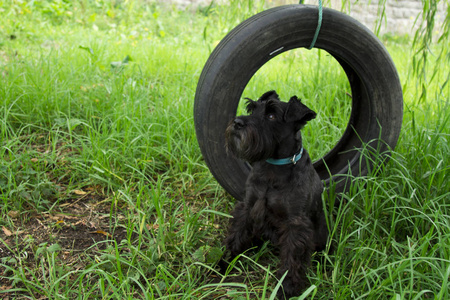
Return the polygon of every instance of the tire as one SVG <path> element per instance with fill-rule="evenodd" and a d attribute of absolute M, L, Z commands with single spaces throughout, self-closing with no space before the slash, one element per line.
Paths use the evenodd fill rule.
<path fill-rule="evenodd" d="M 197 139 L 206 163 L 213 175 L 226 191 L 238 200 L 243 200 L 245 193 L 245 182 L 250 169 L 248 164 L 228 156 L 224 146 L 224 134 L 227 124 L 236 114 L 238 103 L 247 84 L 254 74 L 267 62 L 278 54 L 296 48 L 309 47 L 316 30 L 319 10 L 316 6 L 302 5 L 287 5 L 269 9 L 246 20 L 231 31 L 219 44 L 211 54 L 201 74 L 196 91 L 194 107 L 194 117 Z M 320 33 L 314 47 L 325 50 L 337 60 L 344 70 L 350 83 L 352 95 L 352 109 L 349 124 L 335 147 L 313 165 L 326 186 L 333 185 L 338 193 L 347 190 L 352 177 L 366 175 L 375 162 L 361 155 L 362 151 L 368 145 L 386 161 L 389 157 L 389 151 L 395 147 L 400 133 L 403 115 L 403 99 L 401 86 L 395 66 L 388 52 L 376 36 L 363 25 L 347 15 L 331 9 L 323 8 L 323 19 Z"/>

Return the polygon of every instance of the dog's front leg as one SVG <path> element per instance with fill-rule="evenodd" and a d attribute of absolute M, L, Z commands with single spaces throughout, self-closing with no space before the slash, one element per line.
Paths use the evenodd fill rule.
<path fill-rule="evenodd" d="M 249 248 L 250 248 L 252 238 L 250 228 L 248 221 L 248 210 L 243 202 L 238 202 L 235 207 L 232 213 L 231 212 L 233 218 L 230 221 L 228 232 L 224 242 L 226 249 L 226 251 L 230 253 L 232 259 Z M 220 268 L 220 273 L 225 274 L 229 266 L 228 262 L 222 258 L 218 264 Z"/>
<path fill-rule="evenodd" d="M 244 202 L 238 202 L 235 207 L 232 213 L 233 218 L 230 220 L 230 224 L 227 236 L 225 242 L 226 249 L 230 252 L 232 257 L 234 257 L 251 247 L 252 236 L 251 233 L 251 225 L 249 222 L 249 212 L 247 207 Z"/>
<path fill-rule="evenodd" d="M 280 250 L 280 267 L 278 271 L 278 277 L 281 278 L 287 270 L 288 272 L 283 282 L 283 290 L 278 290 L 278 299 L 289 299 L 290 297 L 299 296 L 302 291 L 306 286 L 308 282 L 306 275 L 306 272 L 310 264 L 312 251 L 314 247 L 312 222 L 307 218 L 303 217 L 297 217 L 284 224 L 280 230 L 280 237 L 278 243 Z"/>

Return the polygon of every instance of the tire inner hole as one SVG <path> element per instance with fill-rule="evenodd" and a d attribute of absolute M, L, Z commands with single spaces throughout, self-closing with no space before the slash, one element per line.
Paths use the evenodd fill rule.
<path fill-rule="evenodd" d="M 302 130 L 303 144 L 310 154 L 313 161 L 320 159 L 335 146 L 343 135 L 349 122 L 352 106 L 351 87 L 346 75 L 339 63 L 326 51 L 319 49 L 308 50 L 304 49 L 295 49 L 279 54 L 261 67 L 253 76 L 243 91 L 241 100 L 237 109 L 237 115 L 246 114 L 244 97 L 256 100 L 265 92 L 271 90 L 276 90 L 282 101 L 288 101 L 291 96 L 296 95 L 300 98 L 302 102 L 317 113 L 317 117 L 309 122 Z"/>

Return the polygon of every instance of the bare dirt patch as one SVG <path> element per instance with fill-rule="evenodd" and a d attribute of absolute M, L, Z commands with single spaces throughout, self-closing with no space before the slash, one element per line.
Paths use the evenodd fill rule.
<path fill-rule="evenodd" d="M 30 212 L 19 214 L 13 211 L 9 213 L 13 226 L 2 226 L 0 232 L 0 261 L 5 265 L 14 268 L 25 266 L 24 270 L 36 270 L 42 252 L 58 249 L 58 259 L 61 264 L 76 269 L 83 269 L 91 260 L 87 257 L 92 257 L 100 251 L 105 249 L 116 241 L 119 242 L 127 237 L 127 229 L 119 224 L 125 217 L 119 213 L 115 213 L 111 217 L 110 208 L 110 202 L 105 197 L 94 192 L 88 192 L 78 191 L 78 197 L 61 204 L 52 213 L 34 213 Z M 11 272 L 4 268 L 0 268 L 0 291 L 12 289 Z M 15 296 L 16 294 L 5 293 L 2 297 Z M 32 276 L 25 271 L 25 276 Z"/>

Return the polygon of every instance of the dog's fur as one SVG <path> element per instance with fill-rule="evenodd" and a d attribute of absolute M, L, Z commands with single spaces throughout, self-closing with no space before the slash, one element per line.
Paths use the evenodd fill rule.
<path fill-rule="evenodd" d="M 226 249 L 234 257 L 256 244 L 261 240 L 268 240 L 280 249 L 280 264 L 277 274 L 280 279 L 288 270 L 283 282 L 283 289 L 279 291 L 278 297 L 283 299 L 298 296 L 308 283 L 306 275 L 313 251 L 319 251 L 325 249 L 328 233 L 321 198 L 323 185 L 313 166 L 307 151 L 303 150 L 302 158 L 295 164 L 279 165 L 269 164 L 266 159 L 273 158 L 277 159 L 291 157 L 298 153 L 302 147 L 302 141 L 300 130 L 307 122 L 315 118 L 316 113 L 308 108 L 295 96 L 290 99 L 288 103 L 280 101 L 276 91 L 271 91 L 262 95 L 258 101 L 248 99 L 247 110 L 250 116 L 240 116 L 233 119 L 226 130 L 226 145 L 228 152 L 250 163 L 252 168 L 246 183 L 246 193 L 244 201 L 237 203 L 233 211 L 228 234 L 225 240 Z"/>

